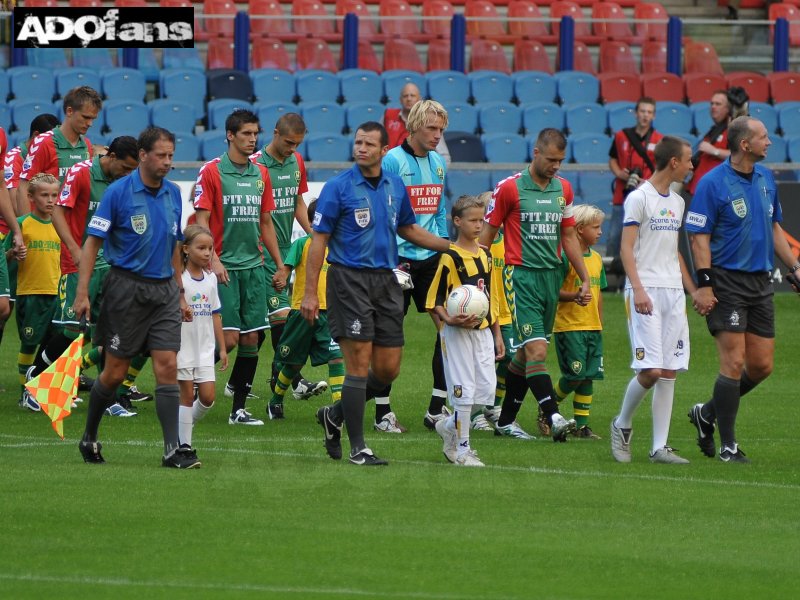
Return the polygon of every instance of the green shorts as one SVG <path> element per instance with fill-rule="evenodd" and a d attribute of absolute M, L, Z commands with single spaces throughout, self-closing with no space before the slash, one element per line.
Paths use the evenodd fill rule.
<path fill-rule="evenodd" d="M 602 331 L 567 331 L 565 332 L 555 332 L 554 337 L 556 351 L 561 372 L 564 378 L 571 381 L 594 380 L 600 380 L 604 379 Z"/>
<path fill-rule="evenodd" d="M 14 260 L 7 264 L 8 270 L 8 277 L 10 296 L 10 300 L 14 301 L 16 296 L 17 284 L 17 278 L 19 263 L 15 260 Z"/>
<path fill-rule="evenodd" d="M 74 312 L 73 307 L 75 301 L 79 275 L 77 271 L 73 273 L 63 274 L 59 280 L 58 295 L 59 308 L 57 309 L 53 318 L 53 322 L 57 325 L 62 326 L 69 325 L 78 325 L 79 322 Z M 94 313 L 92 306 L 92 315 Z"/>
<path fill-rule="evenodd" d="M 512 315 L 512 322 L 515 332 L 515 343 L 511 349 L 515 350 L 533 340 L 544 340 L 549 342 L 553 328 L 563 274 L 561 269 L 540 270 L 516 266 L 506 266 L 504 271 L 505 293 Z"/>
<path fill-rule="evenodd" d="M 289 314 L 276 353 L 276 360 L 283 364 L 296 365 L 304 365 L 310 356 L 312 367 L 326 364 L 331 360 L 343 357 L 339 345 L 331 338 L 326 311 L 320 310 L 316 323 L 312 326 L 303 318 L 299 310 L 292 309 Z"/>
<path fill-rule="evenodd" d="M 499 363 L 510 363 L 514 356 L 514 352 L 512 348 L 516 343 L 515 341 L 516 337 L 514 332 L 514 328 L 512 324 L 500 325 L 500 330 L 506 351 L 503 359 L 500 360 Z"/>
<path fill-rule="evenodd" d="M 52 318 L 58 307 L 58 295 L 37 295 L 19 295 L 16 300 L 16 320 L 21 343 L 28 346 L 37 346 L 46 341 L 53 334 Z"/>
<path fill-rule="evenodd" d="M 276 267 L 271 257 L 267 254 L 264 261 L 264 266 L 267 295 L 267 315 L 271 317 L 274 314 L 289 310 L 290 306 L 288 291 L 288 286 L 278 293 L 272 285 L 272 278 L 276 271 Z"/>
<path fill-rule="evenodd" d="M 0 262 L 0 296 L 4 296 L 8 297 L 11 296 L 10 284 L 9 275 L 8 264 L 4 257 Z"/>
<path fill-rule="evenodd" d="M 266 297 L 265 270 L 262 265 L 254 268 L 228 271 L 230 281 L 227 285 L 218 284 L 218 292 L 222 308 L 221 313 L 224 330 L 234 330 L 243 333 L 247 333 L 268 328 L 269 324 L 265 313 Z"/>

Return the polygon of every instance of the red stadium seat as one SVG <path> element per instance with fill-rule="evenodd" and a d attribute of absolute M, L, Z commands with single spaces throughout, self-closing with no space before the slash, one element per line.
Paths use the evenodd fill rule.
<path fill-rule="evenodd" d="M 789 21 L 789 40 L 790 46 L 800 46 L 800 9 L 796 6 L 786 3 L 777 3 L 769 5 L 769 20 L 774 21 L 778 18 L 783 18 Z M 770 44 L 773 44 L 774 32 L 774 26 L 770 25 Z"/>
<path fill-rule="evenodd" d="M 357 14 L 359 21 L 359 39 L 366 36 L 372 36 L 376 35 L 377 31 L 373 16 L 365 2 L 361 0 L 337 0 L 336 4 L 335 13 L 338 17 L 336 21 L 337 31 L 343 32 L 344 16 L 349 13 Z"/>
<path fill-rule="evenodd" d="M 697 102 L 708 102 L 715 91 L 727 89 L 727 83 L 722 75 L 711 73 L 686 73 L 683 77 L 687 100 L 689 104 Z"/>
<path fill-rule="evenodd" d="M 641 70 L 643 74 L 648 73 L 655 73 L 659 74 L 667 71 L 667 45 L 665 41 L 657 40 L 647 40 L 642 43 L 641 56 Z"/>
<path fill-rule="evenodd" d="M 100 8 L 104 5 L 102 0 L 69 0 L 69 7 L 74 8 Z M 30 6 L 26 1 L 25 5 Z"/>
<path fill-rule="evenodd" d="M 718 75 L 723 75 L 724 73 L 716 51 L 713 45 L 708 42 L 691 41 L 686 43 L 684 51 L 685 73 L 700 73 Z"/>
<path fill-rule="evenodd" d="M 369 39 L 362 39 L 360 38 L 358 42 L 358 68 L 372 71 L 379 73 L 382 71 L 380 59 L 378 57 L 372 43 Z"/>
<path fill-rule="evenodd" d="M 292 17 L 315 17 L 313 18 L 307 18 L 293 19 L 293 24 L 294 32 L 307 37 L 312 37 L 326 41 L 337 38 L 334 34 L 335 27 L 334 20 L 327 11 L 324 4 L 317 0 L 293 0 L 292 9 Z"/>
<path fill-rule="evenodd" d="M 321 39 L 303 38 L 298 40 L 296 50 L 296 64 L 297 70 L 316 69 L 324 70 L 334 72 L 338 72 L 338 64 L 331 51 L 326 41 Z"/>
<path fill-rule="evenodd" d="M 602 2 L 595 2 L 592 7 L 592 19 L 605 20 L 614 20 L 612 21 L 593 21 L 592 28 L 594 34 L 605 39 L 619 40 L 629 42 L 633 39 L 633 34 L 621 7 L 617 3 L 604 1 Z"/>
<path fill-rule="evenodd" d="M 599 68 L 600 72 L 612 72 L 619 73 L 638 74 L 639 70 L 630 47 L 626 42 L 618 41 L 605 41 L 600 44 L 599 61 Z"/>
<path fill-rule="evenodd" d="M 466 5 L 465 10 L 465 14 L 467 25 L 467 35 L 488 38 L 501 38 L 506 36 L 505 25 L 501 20 L 483 20 L 486 19 L 499 19 L 499 14 L 494 4 L 487 0 L 469 0 Z"/>
<path fill-rule="evenodd" d="M 498 71 L 506 74 L 510 74 L 510 66 L 502 45 L 496 41 L 484 39 L 474 39 L 471 44 L 470 71 L 485 70 L 489 70 Z"/>
<path fill-rule="evenodd" d="M 234 18 L 237 12 L 236 4 L 231 0 L 204 0 L 203 13 L 207 16 L 220 16 L 223 18 L 204 18 L 205 30 L 210 36 L 219 36 L 232 37 L 234 32 Z"/>
<path fill-rule="evenodd" d="M 223 68 L 228 69 L 232 69 L 234 64 L 233 47 L 233 38 L 213 37 L 208 40 L 207 53 L 207 69 L 218 69 Z"/>
<path fill-rule="evenodd" d="M 542 15 L 537 5 L 527 0 L 513 0 L 509 3 L 508 10 L 508 19 L 509 35 L 516 37 L 530 38 L 539 41 L 544 44 L 553 44 L 556 40 L 556 36 L 550 33 L 550 24 L 545 22 L 517 21 L 513 19 L 541 19 Z"/>
<path fill-rule="evenodd" d="M 579 71 L 593 74 L 593 75 L 597 73 L 592 56 L 587 46 L 584 42 L 576 41 L 574 49 L 574 58 L 573 69 Z"/>
<path fill-rule="evenodd" d="M 451 20 L 454 14 L 454 9 L 452 4 L 447 0 L 429 0 L 423 3 L 422 12 L 422 17 L 434 17 L 445 18 L 448 20 L 434 20 L 422 19 L 422 29 L 424 35 L 431 36 L 436 36 L 444 38 L 450 38 L 451 24 Z"/>
<path fill-rule="evenodd" d="M 544 46 L 540 41 L 529 39 L 518 39 L 514 44 L 513 63 L 515 72 L 520 71 L 539 71 L 551 74 L 553 73 L 552 64 Z"/>
<path fill-rule="evenodd" d="M 450 54 L 451 46 L 449 39 L 440 38 L 431 40 L 428 45 L 427 58 L 427 71 L 444 70 L 450 70 L 451 64 L 451 58 Z"/>
<path fill-rule="evenodd" d="M 600 96 L 602 101 L 607 104 L 612 102 L 623 101 L 630 101 L 635 102 L 641 97 L 642 91 L 640 79 L 638 75 L 625 73 L 601 73 L 598 77 L 600 84 Z"/>
<path fill-rule="evenodd" d="M 159 7 L 193 7 L 193 2 L 190 0 L 159 0 Z M 202 25 L 195 12 L 194 29 L 195 41 L 204 41 L 208 39 L 208 34 L 202 29 Z"/>
<path fill-rule="evenodd" d="M 684 84 L 681 78 L 674 74 L 665 72 L 663 73 L 646 73 L 641 76 L 642 88 L 642 95 L 652 98 L 657 101 L 684 102 Z"/>
<path fill-rule="evenodd" d="M 772 99 L 775 104 L 791 101 L 800 101 L 800 74 L 793 72 L 772 72 L 767 77 L 770 84 L 770 92 Z"/>
<path fill-rule="evenodd" d="M 739 71 L 729 73 L 725 76 L 728 87 L 740 86 L 746 90 L 751 102 L 769 102 L 769 80 L 763 74 L 754 72 Z"/>
<path fill-rule="evenodd" d="M 40 7 L 44 8 L 55 7 L 59 6 L 58 0 L 25 0 L 24 7 L 29 8 L 36 8 Z"/>
<path fill-rule="evenodd" d="M 292 71 L 291 59 L 282 41 L 276 38 L 260 38 L 258 42 L 253 44 L 253 49 L 251 59 L 251 69 L 280 69 L 288 71 Z"/>
<path fill-rule="evenodd" d="M 635 26 L 635 30 L 637 38 L 663 41 L 667 40 L 667 23 L 668 15 L 663 6 L 659 3 L 643 3 L 635 4 L 634 11 L 634 20 L 642 20 L 665 21 L 661 23 L 656 22 L 650 23 L 637 22 Z"/>
<path fill-rule="evenodd" d="M 415 16 L 410 6 L 406 0 L 381 0 L 379 9 L 381 32 L 388 36 L 402 36 L 414 38 L 419 35 L 420 32 L 418 20 L 409 18 Z"/>
<path fill-rule="evenodd" d="M 249 0 L 249 15 L 257 18 L 251 18 L 250 27 L 252 36 L 275 37 L 282 39 L 286 39 L 291 37 L 290 21 L 284 12 L 284 8 L 278 0 Z M 277 17 L 269 19 L 259 19 L 260 16 L 269 17 Z"/>
<path fill-rule="evenodd" d="M 144 8 L 149 6 L 149 2 L 146 0 L 114 0 L 114 6 L 118 8 Z M 27 1 L 25 5 L 30 5 Z"/>
<path fill-rule="evenodd" d="M 416 44 L 411 40 L 403 38 L 387 39 L 384 45 L 384 71 L 400 69 L 424 73 L 424 68 L 416 48 Z"/>
<path fill-rule="evenodd" d="M 583 12 L 579 5 L 574 2 L 567 0 L 558 0 L 552 3 L 550 10 L 550 17 L 560 19 L 565 16 L 569 16 L 575 19 L 575 36 L 576 40 L 593 44 L 599 43 L 600 38 L 591 34 L 588 21 L 582 21 L 585 17 Z M 560 30 L 557 23 L 553 28 L 553 32 L 558 38 Z"/>

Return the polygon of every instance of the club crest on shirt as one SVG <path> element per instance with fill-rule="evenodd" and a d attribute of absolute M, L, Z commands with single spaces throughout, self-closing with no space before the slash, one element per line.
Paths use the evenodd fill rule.
<path fill-rule="evenodd" d="M 264 181 L 260 179 L 256 182 L 256 185 L 258 193 L 259 194 L 263 194 L 265 187 Z"/>
<path fill-rule="evenodd" d="M 130 216 L 131 225 L 135 233 L 142 235 L 146 231 L 147 227 L 147 217 L 144 213 Z"/>
<path fill-rule="evenodd" d="M 298 183 L 299 185 L 301 175 L 300 170 L 296 170 L 295 172 L 294 170 L 294 176 L 297 184 Z"/>
<path fill-rule="evenodd" d="M 440 180 L 443 180 L 444 178 L 444 171 L 442 167 L 440 166 L 439 168 L 438 166 L 436 171 L 438 176 Z"/>
<path fill-rule="evenodd" d="M 556 198 L 556 200 L 562 210 L 566 207 L 566 200 L 564 196 L 560 196 Z"/>
<path fill-rule="evenodd" d="M 355 209 L 354 214 L 356 223 L 359 227 L 364 228 L 370 223 L 370 209 L 368 208 Z"/>
<path fill-rule="evenodd" d="M 734 212 L 738 217 L 743 218 L 747 215 L 747 206 L 743 198 L 739 198 L 734 200 L 733 200 L 731 204 Z"/>

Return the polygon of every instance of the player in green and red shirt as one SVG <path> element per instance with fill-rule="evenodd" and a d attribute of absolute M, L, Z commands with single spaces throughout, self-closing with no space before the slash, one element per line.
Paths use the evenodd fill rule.
<path fill-rule="evenodd" d="M 49 113 L 43 113 L 34 118 L 30 125 L 29 138 L 15 147 L 8 149 L 5 155 L 4 164 L 4 178 L 15 211 L 19 217 L 30 211 L 30 204 L 27 198 L 17 198 L 17 191 L 24 162 L 27 157 L 29 149 L 36 137 L 43 133 L 51 130 L 59 125 L 59 118 Z M 8 227 L 3 219 L 0 223 L 0 232 L 7 233 Z"/>
<path fill-rule="evenodd" d="M 263 421 L 254 418 L 245 409 L 245 402 L 251 388 L 258 361 L 258 331 L 269 327 L 265 309 L 267 298 L 267 282 L 263 265 L 262 242 L 279 269 L 283 264 L 270 213 L 275 208 L 269 172 L 265 166 L 250 161 L 249 156 L 254 152 L 260 128 L 257 116 L 249 110 L 236 109 L 226 119 L 226 132 L 229 148 L 222 156 L 206 163 L 201 169 L 195 186 L 194 199 L 197 223 L 212 230 L 215 247 L 210 266 L 218 278 L 225 340 L 228 353 L 238 344 L 237 361 L 242 361 L 237 377 L 230 382 L 234 389 L 233 404 L 229 424 L 263 425 Z"/>
<path fill-rule="evenodd" d="M 582 282 L 578 302 L 584 304 L 591 299 L 590 283 L 575 230 L 572 209 L 573 195 L 570 183 L 556 175 L 565 157 L 566 139 L 560 131 L 548 127 L 540 132 L 535 145 L 533 160 L 527 170 L 499 182 L 494 192 L 480 240 L 482 245 L 489 248 L 500 226 L 504 227 L 505 245 L 505 288 L 515 332 L 515 339 L 512 348 L 515 352 L 506 380 L 506 396 L 497 426 L 499 434 L 515 436 L 512 429 L 527 387 L 531 390 L 551 428 L 554 441 L 565 441 L 567 433 L 575 429 L 575 420 L 567 420 L 559 414 L 553 385 L 545 364 L 548 344 L 551 336 L 563 273 L 561 269 L 561 254 L 562 248 Z"/>

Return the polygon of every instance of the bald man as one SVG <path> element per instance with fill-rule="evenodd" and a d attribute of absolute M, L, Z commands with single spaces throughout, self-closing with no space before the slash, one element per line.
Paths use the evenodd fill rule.
<path fill-rule="evenodd" d="M 418 86 L 413 83 L 408 83 L 401 89 L 400 100 L 402 108 L 390 108 L 385 110 L 384 117 L 384 125 L 389 136 L 389 149 L 400 146 L 409 134 L 406 125 L 410 110 L 416 104 L 422 100 L 422 97 Z M 435 149 L 435 151 L 445 159 L 446 164 L 450 164 L 451 158 L 443 135 Z"/>

